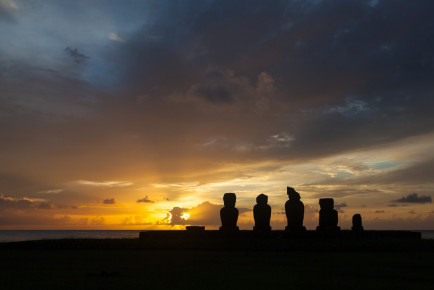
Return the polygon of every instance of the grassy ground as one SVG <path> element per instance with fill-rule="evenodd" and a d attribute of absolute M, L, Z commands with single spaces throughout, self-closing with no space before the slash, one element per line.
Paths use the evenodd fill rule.
<path fill-rule="evenodd" d="M 434 283 L 433 270 L 434 252 L 339 252 L 284 252 L 262 251 L 217 251 L 159 250 L 150 251 L 136 250 L 22 250 L 2 249 L 0 253 L 0 261 L 1 289 L 236 289 L 398 289 L 432 289 Z"/>

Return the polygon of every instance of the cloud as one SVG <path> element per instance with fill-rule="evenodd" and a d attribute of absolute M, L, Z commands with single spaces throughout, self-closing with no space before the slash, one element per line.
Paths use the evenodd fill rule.
<path fill-rule="evenodd" d="M 127 225 L 152 225 L 153 223 L 147 221 L 147 217 L 143 215 L 136 215 L 134 216 L 129 216 L 123 219 L 122 220 L 122 224 Z"/>
<path fill-rule="evenodd" d="M 149 196 L 147 194 L 144 198 L 140 199 L 139 199 L 135 202 L 140 203 L 153 203 L 155 202 L 151 200 L 147 197 Z"/>
<path fill-rule="evenodd" d="M 55 207 L 54 203 L 50 202 L 41 202 L 38 207 L 40 209 L 51 209 L 55 208 Z"/>
<path fill-rule="evenodd" d="M 334 207 L 338 209 L 343 207 L 347 207 L 348 205 L 344 202 L 338 204 L 337 205 L 336 203 Z"/>
<path fill-rule="evenodd" d="M 172 225 L 184 225 L 187 223 L 186 218 L 183 218 L 184 213 L 184 209 L 183 209 L 179 207 L 174 207 L 169 211 L 170 215 L 170 219 L 169 224 Z"/>
<path fill-rule="evenodd" d="M 114 198 L 109 198 L 111 199 L 105 199 L 103 200 L 103 204 L 116 204 L 116 202 Z"/>
<path fill-rule="evenodd" d="M 55 194 L 60 193 L 64 191 L 64 189 L 51 189 L 49 190 L 43 190 L 38 192 L 40 193 L 51 194 Z"/>
<path fill-rule="evenodd" d="M 17 4 L 14 0 L 0 0 L 0 21 L 3 21 L 7 23 L 15 23 L 17 20 L 17 11 L 19 8 Z"/>
<path fill-rule="evenodd" d="M 28 209 L 34 207 L 36 202 L 31 199 L 26 197 L 22 198 L 19 198 L 7 197 L 2 194 L 0 194 L 0 208 L 5 209 Z"/>
<path fill-rule="evenodd" d="M 396 200 L 391 201 L 393 202 L 402 203 L 420 203 L 422 204 L 427 203 L 431 203 L 432 201 L 432 200 L 431 196 L 418 196 L 418 194 L 417 193 L 413 193 Z"/>
<path fill-rule="evenodd" d="M 201 225 L 216 226 L 221 224 L 220 215 L 220 211 L 223 205 L 214 204 L 208 201 L 206 201 L 194 207 L 190 208 L 186 208 L 174 207 L 169 211 L 168 216 L 159 224 L 182 225 Z M 237 207 L 240 216 L 241 215 L 252 210 L 250 209 L 241 207 Z"/>
<path fill-rule="evenodd" d="M 334 206 L 338 212 L 343 213 L 345 212 L 341 209 L 348 206 L 345 202 L 341 202 L 343 203 L 335 204 Z"/>
<path fill-rule="evenodd" d="M 90 57 L 87 56 L 79 52 L 77 48 L 71 49 L 73 48 L 67 47 L 63 50 L 73 59 L 73 61 L 78 64 L 83 63 L 85 63 Z"/>
<path fill-rule="evenodd" d="M 109 35 L 109 39 L 114 41 L 121 42 L 125 42 L 125 39 L 118 34 L 116 33 L 110 33 Z"/>
<path fill-rule="evenodd" d="M 97 181 L 81 180 L 77 180 L 76 183 L 81 185 L 85 185 L 101 187 L 124 187 L 129 186 L 133 184 L 132 182 L 124 181 L 100 181 L 102 182 Z"/>

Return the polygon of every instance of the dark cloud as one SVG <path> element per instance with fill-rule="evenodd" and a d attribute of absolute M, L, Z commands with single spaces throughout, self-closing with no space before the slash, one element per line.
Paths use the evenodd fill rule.
<path fill-rule="evenodd" d="M 337 208 L 347 207 L 348 205 L 344 202 L 338 204 L 337 205 L 336 203 L 334 207 Z"/>
<path fill-rule="evenodd" d="M 383 173 L 378 173 L 372 176 L 367 177 L 355 178 L 347 182 L 348 185 L 367 184 L 383 184 L 381 185 L 390 184 L 430 184 L 432 181 L 432 174 L 431 174 L 434 170 L 434 160 L 429 157 L 423 161 L 417 162 L 406 167 L 394 170 L 389 172 Z"/>
<path fill-rule="evenodd" d="M 115 198 L 111 198 L 109 199 L 105 199 L 103 200 L 103 204 L 116 204 Z"/>
<path fill-rule="evenodd" d="M 277 102 L 282 109 L 289 101 L 294 109 L 282 113 L 275 107 L 266 113 L 270 116 L 265 124 L 296 136 L 291 147 L 276 150 L 256 151 L 257 158 L 264 154 L 297 157 L 314 157 L 379 143 L 379 135 L 382 143 L 425 132 L 434 119 L 426 109 L 431 103 L 429 96 L 433 93 L 427 74 L 432 75 L 433 62 L 430 38 L 419 31 L 429 31 L 432 21 L 423 5 L 411 5 L 406 1 L 389 2 L 373 7 L 366 1 L 307 2 L 304 6 L 297 1 L 266 3 L 248 3 L 212 2 L 193 8 L 183 4 L 178 9 L 189 12 L 181 14 L 167 7 L 161 10 L 151 30 L 162 38 L 143 40 L 143 36 L 149 28 L 145 27 L 136 38 L 141 41 L 134 41 L 126 45 L 120 53 L 129 60 L 132 65 L 126 68 L 128 80 L 137 79 L 137 83 L 131 84 L 137 91 L 148 96 L 151 103 L 156 101 L 151 96 L 178 95 L 197 94 L 205 100 L 214 103 L 230 103 L 235 111 L 240 111 L 254 100 L 241 97 L 246 93 L 247 83 L 251 83 L 260 73 L 267 71 L 275 80 L 276 92 L 267 95 L 267 100 Z M 252 123 L 257 123 L 253 119 L 239 114 L 239 136 L 254 147 L 261 144 L 241 132 Z M 221 73 L 229 68 L 233 75 L 244 78 L 247 82 L 234 84 L 232 79 Z M 299 119 L 297 129 L 285 125 Z M 416 91 L 424 98 L 407 97 Z M 266 139 L 262 132 L 258 129 L 256 138 Z M 170 25 L 178 22 L 185 23 L 183 28 Z M 176 50 L 168 48 L 169 43 L 176 43 Z M 329 24 L 323 26 L 315 25 L 318 21 Z M 221 118 L 231 122 L 224 112 Z M 196 106 L 192 105 L 190 110 L 197 113 Z M 414 71 L 418 77 L 408 74 Z M 218 125 L 214 123 L 213 128 L 218 130 Z M 210 74 L 208 67 L 214 67 Z M 428 1 L 424 5 L 433 6 Z M 316 146 L 320 141 L 324 146 Z"/>
<path fill-rule="evenodd" d="M 169 211 L 170 215 L 170 219 L 169 224 L 172 225 L 183 225 L 187 224 L 187 220 L 184 218 L 183 217 L 184 209 L 183 209 L 179 207 L 174 207 Z"/>
<path fill-rule="evenodd" d="M 18 198 L 8 197 L 1 194 L 0 197 L 0 208 L 9 210 L 12 209 L 29 209 L 35 206 L 35 202 L 31 199 L 25 197 L 23 198 Z"/>
<path fill-rule="evenodd" d="M 400 139 L 429 131 L 434 120 L 429 110 L 431 106 L 432 44 L 429 36 L 432 19 L 426 12 L 433 3 L 413 4 L 403 1 L 384 2 L 372 8 L 367 1 L 306 2 L 292 1 L 266 3 L 254 2 L 209 1 L 193 5 L 186 3 L 153 3 L 161 8 L 151 11 L 152 19 L 123 43 L 110 50 L 95 51 L 101 59 L 113 66 L 120 76 L 116 81 L 116 89 L 109 93 L 91 82 L 84 81 L 84 71 L 72 73 L 73 68 L 44 70 L 15 65 L 1 68 L 7 77 L 0 81 L 9 95 L 2 108 L 9 117 L 1 129 L 4 151 L 11 147 L 16 160 L 24 148 L 16 148 L 16 144 L 23 144 L 22 139 L 32 140 L 38 156 L 49 156 L 45 166 L 52 164 L 61 156 L 65 169 L 75 172 L 83 158 L 92 158 L 88 173 L 95 175 L 99 168 L 115 171 L 138 164 L 147 164 L 154 170 L 179 172 L 185 160 L 189 160 L 191 171 L 205 166 L 199 160 L 208 159 L 209 168 L 222 161 L 248 162 L 275 159 L 297 162 Z M 75 61 L 82 62 L 88 56 L 69 46 L 65 52 Z M 284 144 L 270 142 L 270 136 L 288 135 L 294 139 Z M 99 78 L 108 79 L 110 73 L 92 68 L 104 72 Z M 51 122 L 60 113 L 62 122 Z M 121 159 L 118 150 L 126 152 Z M 34 131 L 47 132 L 36 136 Z M 47 136 L 56 136 L 55 142 Z M 318 21 L 329 25 L 317 25 Z M 9 77 L 15 71 L 16 77 Z"/>
<path fill-rule="evenodd" d="M 136 201 L 138 203 L 154 203 L 154 201 L 150 200 L 147 195 L 145 197 Z"/>
<path fill-rule="evenodd" d="M 431 203 L 432 201 L 432 200 L 431 196 L 418 196 L 418 194 L 417 193 L 413 193 L 396 200 L 393 200 L 393 202 L 402 203 L 420 203 L 422 204 L 427 203 Z"/>
<path fill-rule="evenodd" d="M 329 179 L 313 183 L 316 185 L 303 185 L 304 190 L 308 190 L 313 193 L 314 193 L 313 197 L 318 198 L 330 197 L 337 198 L 342 198 L 350 196 L 380 195 L 384 192 L 379 189 L 372 189 L 358 188 L 351 185 L 351 180 L 338 180 L 332 181 Z M 320 186 L 330 184 L 343 184 L 343 188 L 329 189 L 325 189 Z"/>
<path fill-rule="evenodd" d="M 338 212 L 343 213 L 345 212 L 341 209 L 348 206 L 345 202 L 343 202 L 341 203 L 335 204 L 334 206 Z"/>
<path fill-rule="evenodd" d="M 67 47 L 64 50 L 73 60 L 76 64 L 85 63 L 90 57 L 87 56 L 79 52 L 77 48 L 73 48 Z"/>
<path fill-rule="evenodd" d="M 8 196 L 1 195 L 0 196 L 0 212 L 4 212 L 15 213 L 19 214 L 25 211 L 32 212 L 36 209 L 48 210 L 51 209 L 62 209 L 69 208 L 68 206 L 56 204 L 50 201 L 36 201 L 32 199 L 25 197 L 21 198 L 17 198 Z"/>
<path fill-rule="evenodd" d="M 55 208 L 55 205 L 51 202 L 41 202 L 38 207 L 40 209 L 51 209 Z"/>

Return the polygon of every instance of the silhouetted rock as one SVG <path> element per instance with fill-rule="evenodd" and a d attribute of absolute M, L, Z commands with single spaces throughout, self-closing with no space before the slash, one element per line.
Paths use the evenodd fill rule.
<path fill-rule="evenodd" d="M 337 211 L 333 209 L 334 205 L 334 201 L 333 198 L 323 198 L 319 200 L 320 208 L 321 208 L 319 212 L 319 225 L 317 228 L 318 231 L 326 231 L 331 232 L 340 230 L 340 227 L 337 226 L 338 222 L 338 213 Z"/>
<path fill-rule="evenodd" d="M 271 215 L 271 209 L 270 205 L 266 204 L 268 203 L 268 196 L 263 194 L 261 194 L 257 196 L 256 200 L 257 204 L 255 205 L 253 210 L 255 223 L 255 226 L 253 227 L 254 231 L 259 232 L 267 232 L 271 231 L 270 221 Z"/>
<path fill-rule="evenodd" d="M 352 218 L 352 225 L 353 223 L 352 230 L 355 231 L 362 231 L 364 230 L 362 224 L 362 219 L 360 214 L 354 214 Z"/>
<path fill-rule="evenodd" d="M 239 213 L 235 206 L 236 201 L 236 197 L 235 193 L 225 193 L 223 197 L 224 205 L 224 207 L 220 210 L 220 214 L 222 225 L 220 228 L 220 231 L 238 231 L 239 229 L 237 225 L 236 226 L 237 222 Z"/>
<path fill-rule="evenodd" d="M 287 187 L 287 192 L 289 199 L 285 204 L 285 209 L 287 220 L 287 224 L 286 231 L 304 231 L 307 229 L 303 226 L 304 212 L 304 204 L 300 200 L 300 194 L 290 187 Z"/>

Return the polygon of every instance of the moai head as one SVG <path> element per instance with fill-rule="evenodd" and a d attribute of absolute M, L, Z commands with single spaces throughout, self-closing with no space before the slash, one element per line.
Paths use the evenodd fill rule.
<path fill-rule="evenodd" d="M 361 227 L 362 225 L 362 219 L 360 214 L 354 214 L 352 218 L 352 222 L 354 227 Z"/>
<path fill-rule="evenodd" d="M 261 194 L 257 196 L 256 200 L 257 204 L 267 204 L 268 202 L 268 196 L 264 194 Z"/>
<path fill-rule="evenodd" d="M 319 199 L 320 208 L 326 210 L 333 210 L 334 205 L 334 201 L 333 198 L 323 198 Z"/>
<path fill-rule="evenodd" d="M 294 200 L 300 200 L 300 196 L 299 193 L 294 190 L 295 189 L 291 187 L 287 187 L 287 194 L 289 198 L 289 199 Z"/>
<path fill-rule="evenodd" d="M 225 193 L 223 197 L 224 205 L 225 207 L 234 208 L 235 206 L 236 201 L 236 197 L 235 193 Z"/>

